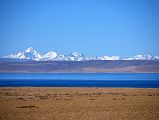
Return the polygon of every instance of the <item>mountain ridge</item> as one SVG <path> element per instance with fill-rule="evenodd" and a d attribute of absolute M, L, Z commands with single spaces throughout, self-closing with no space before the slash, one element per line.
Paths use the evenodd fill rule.
<path fill-rule="evenodd" d="M 40 61 L 14 62 L 0 62 L 0 73 L 159 73 L 159 61 L 157 60 L 103 60 L 89 60 L 87 61 Z"/>
<path fill-rule="evenodd" d="M 34 47 L 30 47 L 24 51 L 16 53 L 17 54 L 12 54 L 2 57 L 1 59 L 5 60 L 6 59 L 10 59 L 14 61 L 15 60 L 23 61 L 26 60 L 31 61 L 29 60 L 38 61 L 78 61 L 95 60 L 159 60 L 159 57 L 157 56 L 153 56 L 148 54 L 146 55 L 136 55 L 136 56 L 125 59 L 121 59 L 120 56 L 106 56 L 106 55 L 98 57 L 99 56 L 88 56 L 84 55 L 79 52 L 73 52 L 67 55 L 62 55 L 57 53 L 53 51 L 51 51 L 43 55 L 38 52 L 34 49 L 32 48 Z"/>

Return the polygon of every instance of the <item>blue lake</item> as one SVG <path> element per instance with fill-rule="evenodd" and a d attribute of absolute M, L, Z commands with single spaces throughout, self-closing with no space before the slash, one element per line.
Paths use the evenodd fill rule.
<path fill-rule="evenodd" d="M 108 74 L 100 73 L 101 74 L 95 73 L 87 73 L 73 74 L 75 73 L 65 74 L 62 73 L 58 74 L 50 74 L 52 73 L 46 74 L 41 73 L 35 74 L 31 74 L 33 73 L 27 74 L 11 74 L 8 73 L 4 74 L 0 74 L 0 87 L 23 87 L 27 86 L 28 87 L 121 87 L 140 88 L 159 88 L 159 74 L 153 74 L 141 73 L 143 74 L 137 73 L 106 73 Z"/>

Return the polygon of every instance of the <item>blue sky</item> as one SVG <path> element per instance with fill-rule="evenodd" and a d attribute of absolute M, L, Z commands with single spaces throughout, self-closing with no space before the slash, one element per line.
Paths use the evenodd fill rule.
<path fill-rule="evenodd" d="M 26 49 L 31 46 L 43 54 L 51 50 L 61 54 L 67 54 L 74 51 L 78 51 L 84 54 L 89 55 L 94 55 L 98 56 L 107 55 L 118 55 L 125 58 L 139 54 L 146 54 L 159 55 L 159 0 L 0 0 L 0 56 L 6 55 L 11 53 L 15 53 Z"/>

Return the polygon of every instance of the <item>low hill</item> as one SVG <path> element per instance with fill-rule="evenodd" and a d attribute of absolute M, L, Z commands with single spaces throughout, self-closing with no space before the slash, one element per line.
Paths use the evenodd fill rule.
<path fill-rule="evenodd" d="M 159 73 L 159 61 L 157 60 L 98 60 L 94 60 L 90 61 L 40 61 L 14 62 L 7 62 L 1 61 L 0 64 L 0 73 L 101 73 L 118 72 L 116 73 L 122 72 L 141 73 Z"/>

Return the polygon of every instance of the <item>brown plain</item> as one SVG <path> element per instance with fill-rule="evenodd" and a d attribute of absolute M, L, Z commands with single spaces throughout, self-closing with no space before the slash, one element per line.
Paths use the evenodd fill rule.
<path fill-rule="evenodd" d="M 30 88 L 32 87 L 24 88 L 4 88 L 0 87 L 0 120 L 159 120 L 159 89 L 145 89 L 123 88 L 37 88 Z"/>

